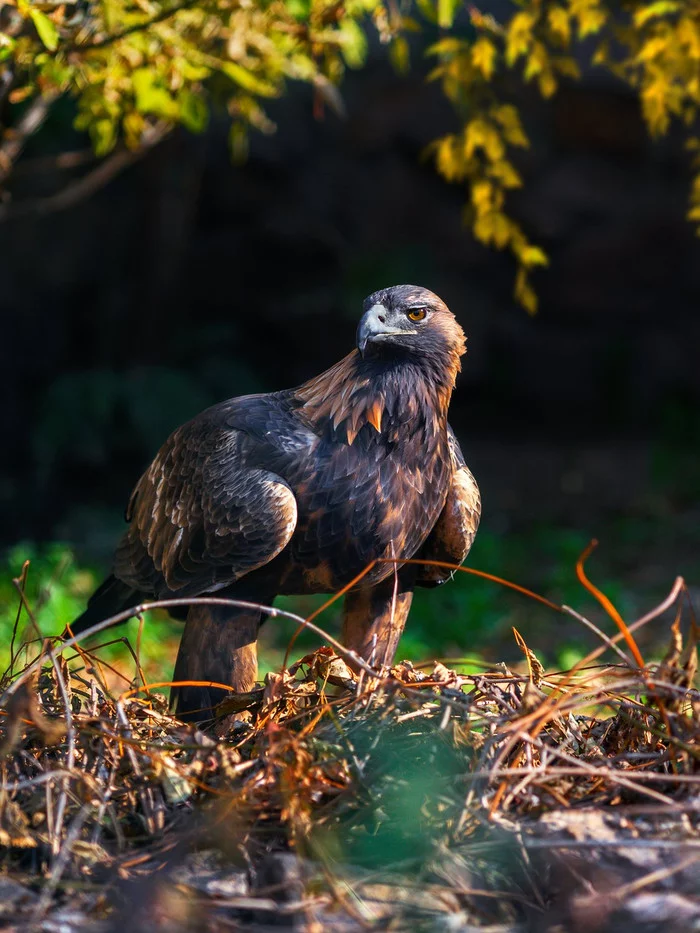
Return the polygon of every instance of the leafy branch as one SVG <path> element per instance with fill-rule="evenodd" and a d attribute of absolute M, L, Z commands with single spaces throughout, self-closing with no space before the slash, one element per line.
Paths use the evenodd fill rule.
<path fill-rule="evenodd" d="M 457 0 L 409 0 L 399 8 L 392 0 L 187 0 L 175 5 L 154 0 L 146 7 L 135 0 L 47 5 L 36 0 L 8 0 L 0 10 L 0 130 L 0 194 L 6 203 L 0 216 L 9 217 L 23 210 L 10 202 L 6 186 L 29 138 L 39 130 L 58 97 L 72 97 L 76 103 L 75 128 L 88 133 L 97 158 L 112 158 L 111 169 L 124 164 L 125 154 L 150 150 L 156 128 L 182 126 L 192 132 L 203 132 L 213 108 L 230 116 L 230 146 L 234 158 L 244 158 L 251 129 L 267 133 L 275 129 L 265 110 L 265 100 L 283 95 L 290 80 L 306 82 L 337 111 L 343 110 L 338 88 L 347 68 L 360 68 L 366 60 L 369 30 L 375 31 L 399 74 L 410 68 L 409 33 L 438 29 L 439 36 L 426 53 L 436 61 L 429 79 L 437 82 L 455 110 L 457 126 L 429 147 L 440 175 L 466 188 L 465 219 L 478 241 L 513 254 L 516 265 L 514 296 L 531 314 L 538 307 L 531 272 L 549 262 L 545 253 L 509 213 L 509 196 L 525 183 L 518 169 L 518 152 L 530 147 L 529 135 L 509 92 L 513 86 L 532 85 L 546 101 L 556 94 L 561 82 L 580 80 L 579 62 L 586 56 L 592 65 L 616 76 L 636 92 L 651 136 L 664 136 L 675 121 L 686 129 L 695 176 L 690 193 L 689 219 L 700 223 L 700 134 L 695 132 L 700 104 L 700 0 L 620 0 L 518 0 L 500 21 L 472 6 L 466 16 Z M 90 193 L 95 178 L 112 176 L 95 170 L 71 188 Z"/>

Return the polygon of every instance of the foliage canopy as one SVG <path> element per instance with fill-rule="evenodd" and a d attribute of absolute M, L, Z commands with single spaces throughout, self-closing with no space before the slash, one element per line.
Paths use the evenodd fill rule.
<path fill-rule="evenodd" d="M 249 130 L 271 133 L 275 128 L 265 111 L 265 100 L 282 95 L 289 80 L 303 81 L 314 87 L 316 106 L 343 109 L 338 89 L 345 69 L 361 67 L 366 60 L 370 30 L 374 30 L 400 74 L 410 67 L 409 33 L 425 31 L 439 36 L 427 51 L 436 62 L 429 78 L 438 82 L 457 113 L 460 127 L 431 144 L 439 174 L 467 190 L 466 219 L 478 241 L 511 252 L 516 259 L 515 298 L 532 313 L 538 302 L 529 277 L 532 270 L 547 263 L 546 253 L 532 242 L 507 211 L 507 194 L 524 183 L 514 163 L 514 154 L 531 143 L 508 91 L 519 83 L 534 85 L 543 98 L 552 98 L 562 79 L 579 80 L 583 66 L 601 68 L 635 89 L 651 136 L 664 135 L 675 119 L 685 126 L 697 173 L 690 192 L 689 220 L 700 221 L 700 139 L 693 134 L 700 104 L 700 0 L 621 0 L 517 0 L 501 20 L 472 6 L 466 14 L 457 0 L 408 0 L 399 7 L 393 0 L 46 0 L 6 0 L 0 7 L 0 115 L 5 124 L 0 146 L 0 186 L 7 179 L 28 138 L 39 129 L 51 106 L 64 94 L 76 99 L 75 127 L 89 133 L 96 156 L 114 160 L 115 171 L 133 155 L 146 151 L 178 124 L 195 133 L 205 130 L 212 110 L 229 115 L 231 151 L 237 160 L 245 157 Z"/>

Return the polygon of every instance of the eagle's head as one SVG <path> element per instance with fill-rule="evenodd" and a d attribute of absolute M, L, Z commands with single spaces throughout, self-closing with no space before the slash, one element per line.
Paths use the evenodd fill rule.
<path fill-rule="evenodd" d="M 466 344 L 464 333 L 451 312 L 439 297 L 425 288 L 408 285 L 399 285 L 376 291 L 364 301 L 364 313 L 357 330 L 357 348 L 328 370 L 296 389 L 294 394 L 302 401 L 305 416 L 322 430 L 330 427 L 334 437 L 340 437 L 351 446 L 365 424 L 369 424 L 378 438 L 383 436 L 382 431 L 395 431 L 409 424 L 414 432 L 422 425 L 426 436 L 436 437 L 435 426 L 440 421 L 444 433 L 449 402 Z"/>
<path fill-rule="evenodd" d="M 466 348 L 464 332 L 446 305 L 437 295 L 423 287 L 408 285 L 399 285 L 380 290 L 369 296 L 364 303 L 364 313 L 357 330 L 357 346 L 363 358 L 396 358 L 415 357 L 430 358 L 456 364 Z"/>

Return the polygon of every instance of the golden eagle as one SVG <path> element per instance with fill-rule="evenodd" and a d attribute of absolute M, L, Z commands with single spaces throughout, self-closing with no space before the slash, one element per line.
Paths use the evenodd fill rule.
<path fill-rule="evenodd" d="M 133 491 L 127 510 L 128 529 L 116 550 L 113 573 L 91 597 L 86 612 L 71 626 L 75 633 L 143 600 L 219 595 L 269 606 L 277 595 L 334 592 L 348 583 L 376 558 L 423 558 L 461 563 L 471 547 L 480 517 L 480 494 L 447 420 L 448 407 L 465 346 L 464 332 L 442 300 L 424 288 L 401 284 L 369 295 L 357 333 L 357 348 L 325 372 L 294 389 L 235 398 L 209 408 L 170 435 Z M 174 680 L 219 681 L 242 692 L 252 689 L 257 675 L 257 640 L 262 614 L 254 609 L 194 605 L 189 609 L 176 663 Z M 345 597 L 343 635 L 345 644 L 376 664 L 391 663 L 407 617 L 415 585 L 431 586 L 444 582 L 451 574 L 438 568 L 380 563 Z M 220 688 L 174 687 L 172 703 L 180 718 L 209 719 L 224 693 Z"/>

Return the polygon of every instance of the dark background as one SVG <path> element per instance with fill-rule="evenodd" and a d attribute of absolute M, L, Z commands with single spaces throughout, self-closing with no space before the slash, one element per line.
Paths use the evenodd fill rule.
<path fill-rule="evenodd" d="M 534 277 L 542 307 L 533 319 L 512 302 L 513 262 L 475 243 L 463 221 L 466 192 L 441 180 L 423 151 L 429 142 L 457 125 L 437 86 L 425 84 L 420 73 L 401 79 L 376 55 L 362 72 L 349 74 L 343 89 L 348 118 L 314 118 L 311 92 L 298 86 L 268 108 L 278 127 L 276 135 L 253 135 L 248 163 L 232 166 L 223 123 L 215 120 L 202 138 L 179 132 L 90 199 L 65 212 L 37 213 L 0 224 L 1 383 L 0 544 L 61 539 L 74 545 L 82 559 L 107 565 L 130 488 L 173 426 L 225 396 L 297 385 L 349 351 L 365 294 L 406 280 L 432 288 L 448 302 L 469 335 L 469 352 L 452 406 L 452 420 L 484 495 L 480 566 L 530 585 L 555 586 L 558 573 L 572 576 L 575 556 L 591 535 L 601 538 L 600 567 L 642 609 L 666 592 L 677 572 L 698 583 L 700 533 L 700 241 L 685 217 L 691 172 L 680 136 L 652 144 L 647 137 L 635 97 L 622 86 L 590 76 L 546 105 L 525 93 L 516 98 L 534 144 L 517 160 L 526 185 L 512 200 L 512 210 L 533 240 L 547 249 L 552 265 Z M 52 172 L 36 158 L 83 142 L 72 138 L 70 105 L 63 105 L 26 154 L 10 188 L 17 203 L 55 190 L 77 175 Z"/>

